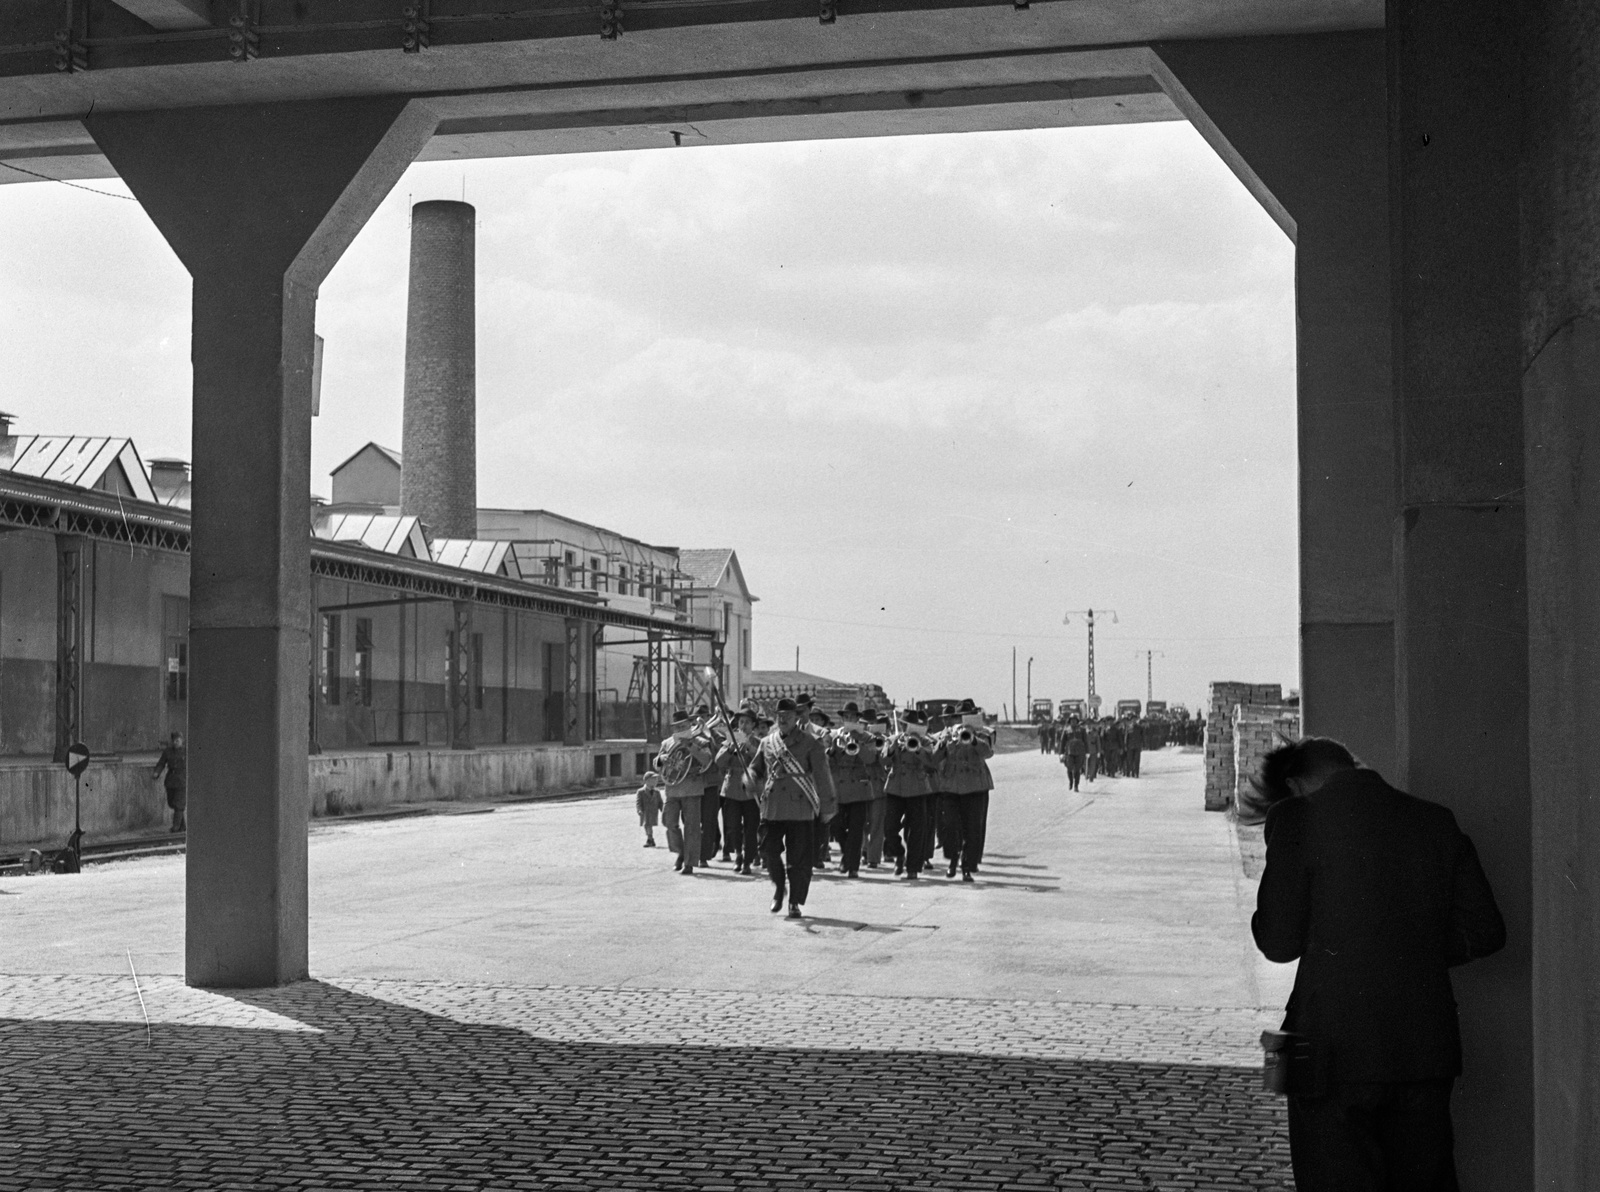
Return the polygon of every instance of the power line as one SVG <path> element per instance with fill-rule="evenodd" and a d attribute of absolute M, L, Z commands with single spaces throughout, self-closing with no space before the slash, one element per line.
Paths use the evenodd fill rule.
<path fill-rule="evenodd" d="M 760 616 L 783 620 L 874 629 L 884 629 L 949 636 L 968 637 L 1001 638 L 1008 640 L 1044 640 L 1060 642 L 1065 640 L 1064 635 L 995 631 L 969 630 L 871 622 L 862 622 L 781 614 L 763 610 Z M 1172 642 L 1202 642 L 1298 640 L 1298 633 L 1227 636 L 1153 636 L 1141 634 L 1125 640 Z"/>
<path fill-rule="evenodd" d="M 104 197 L 138 202 L 132 195 L 120 195 L 112 192 L 108 192 L 63 179 L 47 175 L 4 161 L 0 161 L 0 165 L 19 173 L 41 180 L 49 181 Z"/>

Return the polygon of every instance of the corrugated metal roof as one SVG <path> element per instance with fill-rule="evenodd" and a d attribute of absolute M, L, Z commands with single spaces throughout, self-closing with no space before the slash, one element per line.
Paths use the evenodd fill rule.
<path fill-rule="evenodd" d="M 331 514 L 317 517 L 314 529 L 315 536 L 330 541 L 357 543 L 384 554 L 421 559 L 431 558 L 427 543 L 416 517 L 361 514 Z"/>
<path fill-rule="evenodd" d="M 75 487 L 127 494 L 135 499 L 154 502 L 155 498 L 143 463 L 130 439 L 93 436 L 26 435 L 14 437 L 7 442 L 12 449 L 9 455 L 0 449 L 0 467 L 17 474 L 71 485 Z"/>
<path fill-rule="evenodd" d="M 501 574 L 505 565 L 510 543 L 505 541 L 466 539 L 436 538 L 430 543 L 432 560 L 437 563 L 483 574 Z"/>

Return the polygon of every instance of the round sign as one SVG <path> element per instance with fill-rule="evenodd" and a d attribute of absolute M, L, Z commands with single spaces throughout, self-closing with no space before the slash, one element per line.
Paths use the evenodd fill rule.
<path fill-rule="evenodd" d="M 81 775 L 86 769 L 90 760 L 90 751 L 85 744 L 80 742 L 70 745 L 66 755 L 66 767 L 69 773 L 75 777 Z"/>

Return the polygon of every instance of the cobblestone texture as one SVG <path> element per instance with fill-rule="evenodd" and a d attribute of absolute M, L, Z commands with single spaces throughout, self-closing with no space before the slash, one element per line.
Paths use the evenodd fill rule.
<path fill-rule="evenodd" d="M 1288 1189 L 1281 1103 L 1258 1091 L 1256 1071 L 1240 1066 L 1234 1011 L 1054 1003 L 836 997 L 351 980 L 221 996 L 158 978 L 139 982 L 152 1025 L 147 1035 L 133 980 L 103 978 L 0 979 L 0 1189 L 430 1188 L 717 1189 Z"/>

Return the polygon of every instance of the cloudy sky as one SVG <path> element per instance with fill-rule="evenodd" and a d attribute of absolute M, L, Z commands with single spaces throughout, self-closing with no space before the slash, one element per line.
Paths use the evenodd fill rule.
<path fill-rule="evenodd" d="M 312 488 L 326 494 L 329 468 L 369 439 L 400 447 L 408 214 L 412 200 L 466 197 L 478 207 L 479 497 L 484 505 L 551 508 L 658 544 L 736 547 L 756 596 L 755 665 L 803 669 L 842 679 L 880 682 L 897 699 L 970 694 L 993 709 L 1012 700 L 1012 648 L 1023 698 L 1030 655 L 1035 695 L 1082 696 L 1085 684 L 1084 630 L 1062 615 L 1092 606 L 1118 612 L 1097 634 L 1098 689 L 1105 698 L 1145 697 L 1145 650 L 1155 650 L 1156 697 L 1198 704 L 1211 678 L 1297 683 L 1293 247 L 1188 125 L 1166 124 L 419 165 L 408 173 L 323 286 L 317 325 L 327 341 L 322 412 L 315 429 Z M 0 406 L 20 416 L 18 431 L 132 435 L 145 457 L 189 454 L 188 277 L 135 202 L 42 183 L 0 187 L 0 318 L 6 328 Z"/>

